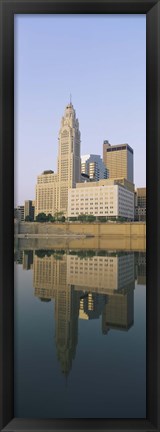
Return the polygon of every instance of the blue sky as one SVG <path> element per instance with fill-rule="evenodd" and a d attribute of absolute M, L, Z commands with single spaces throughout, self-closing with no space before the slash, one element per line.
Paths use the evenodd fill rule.
<path fill-rule="evenodd" d="M 50 169 L 57 172 L 58 135 L 62 116 L 71 94 L 73 103 L 79 122 L 81 134 L 81 154 L 93 153 L 102 155 L 103 140 L 108 139 L 111 144 L 127 143 L 134 149 L 134 181 L 137 187 L 145 186 L 146 182 L 146 39 L 146 15 L 15 15 L 15 205 L 23 204 L 25 199 L 35 199 L 36 178 L 43 170 Z"/>

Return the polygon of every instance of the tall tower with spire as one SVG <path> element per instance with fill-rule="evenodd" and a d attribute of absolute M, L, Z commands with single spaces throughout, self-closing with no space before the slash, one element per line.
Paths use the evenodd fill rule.
<path fill-rule="evenodd" d="M 76 117 L 76 113 L 71 100 L 71 95 L 70 98 L 70 103 L 66 107 L 64 114 L 62 118 L 58 141 L 59 141 L 58 150 L 58 165 L 57 204 L 57 208 L 59 212 L 63 212 L 66 216 L 67 213 L 68 199 L 68 189 L 76 187 L 76 183 L 80 182 L 80 144 L 80 138 L 79 123 Z"/>
<path fill-rule="evenodd" d="M 79 183 L 81 178 L 81 169 L 80 146 L 80 138 L 79 123 L 76 117 L 76 113 L 72 103 L 71 94 L 70 96 L 70 101 L 65 109 L 64 116 L 62 117 L 58 140 L 58 160 L 57 173 L 55 173 L 51 170 L 46 170 L 37 178 L 35 204 L 35 216 L 42 212 L 46 214 L 52 213 L 53 217 L 56 212 L 62 212 L 65 216 L 67 215 L 68 199 L 68 189 L 76 187 L 76 183 Z"/>

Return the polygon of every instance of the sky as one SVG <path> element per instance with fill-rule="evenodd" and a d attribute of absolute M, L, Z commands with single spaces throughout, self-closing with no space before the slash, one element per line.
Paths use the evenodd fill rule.
<path fill-rule="evenodd" d="M 66 105 L 70 102 L 70 93 L 79 123 L 81 135 L 81 155 L 89 153 L 103 155 L 103 141 L 108 139 L 111 144 L 127 143 L 134 149 L 134 182 L 137 187 L 142 187 L 146 185 L 146 15 L 57 15 L 15 15 L 14 53 L 15 65 L 14 69 L 15 95 L 15 134 L 14 138 L 15 152 L 15 206 L 24 204 L 24 200 L 35 199 L 35 187 L 37 176 L 45 170 L 50 169 L 57 173 L 58 135 L 62 118 Z"/>

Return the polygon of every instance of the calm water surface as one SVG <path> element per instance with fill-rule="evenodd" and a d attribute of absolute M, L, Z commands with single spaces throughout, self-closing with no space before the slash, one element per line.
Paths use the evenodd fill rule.
<path fill-rule="evenodd" d="M 54 248 L 54 250 L 25 250 L 15 249 L 15 286 L 14 290 L 15 304 L 15 407 L 15 417 L 32 418 L 142 418 L 146 417 L 146 276 L 146 261 L 144 252 L 120 252 L 104 250 L 75 250 Z"/>

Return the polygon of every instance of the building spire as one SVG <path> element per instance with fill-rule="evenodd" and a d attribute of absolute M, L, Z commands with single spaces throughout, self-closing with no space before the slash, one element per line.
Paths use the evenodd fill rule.
<path fill-rule="evenodd" d="M 72 96 L 70 92 L 70 104 L 72 104 Z"/>

